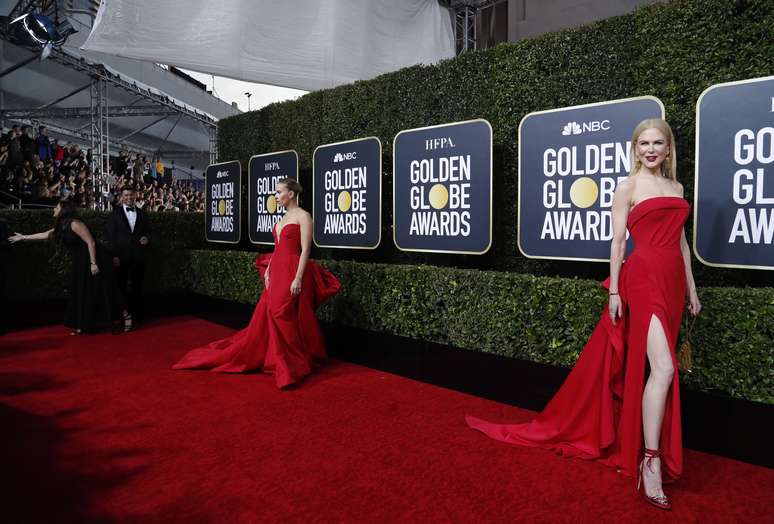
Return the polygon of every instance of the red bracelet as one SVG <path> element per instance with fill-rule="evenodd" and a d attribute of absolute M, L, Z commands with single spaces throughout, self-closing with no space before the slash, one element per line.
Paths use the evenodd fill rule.
<path fill-rule="evenodd" d="M 619 293 L 617 292 L 609 292 L 609 295 L 619 295 Z"/>

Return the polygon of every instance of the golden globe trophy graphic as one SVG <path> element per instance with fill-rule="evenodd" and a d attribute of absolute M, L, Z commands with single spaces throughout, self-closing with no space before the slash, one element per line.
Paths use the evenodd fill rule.
<path fill-rule="evenodd" d="M 267 212 L 271 214 L 275 214 L 277 211 L 278 204 L 277 203 L 276 197 L 275 195 L 271 195 L 266 198 L 266 208 Z"/>
<path fill-rule="evenodd" d="M 581 177 L 573 182 L 570 189 L 570 199 L 573 205 L 579 208 L 584 209 L 591 207 L 597 200 L 599 193 L 599 189 L 595 181 L 588 177 Z"/>
<path fill-rule="evenodd" d="M 339 210 L 342 212 L 347 212 L 350 208 L 352 203 L 352 199 L 350 193 L 344 189 L 339 195 L 337 201 Z"/>
<path fill-rule="evenodd" d="M 445 186 L 441 183 L 437 183 L 431 187 L 429 194 L 429 200 L 430 204 L 433 208 L 437 210 L 441 210 L 445 208 L 448 202 L 449 198 L 449 193 Z"/>
<path fill-rule="evenodd" d="M 285 210 L 278 202 L 276 196 L 276 187 L 278 182 L 285 178 L 298 179 L 298 154 L 294 151 L 290 150 L 251 156 L 248 168 L 248 220 L 250 241 L 255 244 L 274 245 L 273 229 L 275 225 L 284 216 Z"/>
<path fill-rule="evenodd" d="M 314 221 L 313 240 L 318 247 L 356 249 L 374 249 L 379 245 L 381 235 L 381 144 L 377 137 L 368 137 L 318 146 L 313 153 L 313 217 Z"/>

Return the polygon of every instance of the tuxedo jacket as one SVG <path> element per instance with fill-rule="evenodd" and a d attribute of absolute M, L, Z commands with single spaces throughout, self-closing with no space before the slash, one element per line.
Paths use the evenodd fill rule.
<path fill-rule="evenodd" d="M 123 206 L 119 205 L 113 211 L 107 222 L 105 235 L 109 249 L 113 257 L 118 257 L 123 262 L 144 262 L 146 246 L 140 245 L 140 238 L 144 236 L 150 239 L 146 213 L 137 206 L 135 212 L 137 215 L 134 230 L 132 232 Z"/>

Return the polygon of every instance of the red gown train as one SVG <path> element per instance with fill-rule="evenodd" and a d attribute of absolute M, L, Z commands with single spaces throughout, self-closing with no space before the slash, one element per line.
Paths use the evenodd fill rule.
<path fill-rule="evenodd" d="M 224 339 L 212 342 L 206 346 L 191 350 L 172 369 L 210 369 L 215 372 L 238 373 L 259 370 L 274 375 L 277 386 L 281 388 L 297 382 L 310 373 L 315 362 L 322 360 L 326 357 L 323 335 L 315 314 L 316 308 L 339 291 L 340 284 L 336 277 L 324 268 L 309 259 L 303 275 L 301 293 L 296 298 L 290 294 L 290 287 L 297 270 L 301 251 L 300 228 L 299 224 L 287 224 L 281 229 L 279 239 L 274 230 L 275 244 L 274 254 L 257 256 L 255 263 L 262 279 L 270 262 L 270 285 L 263 293 L 255 309 L 248 327 Z"/>
<path fill-rule="evenodd" d="M 643 454 L 642 399 L 646 376 L 646 348 L 649 325 L 653 316 L 660 322 L 669 343 L 675 374 L 666 402 L 659 447 L 663 450 L 662 471 L 665 481 L 675 480 L 681 475 L 683 463 L 678 373 L 674 352 L 686 298 L 685 269 L 680 247 L 683 226 L 689 214 L 689 207 L 684 199 L 677 197 L 653 197 L 639 203 L 630 212 L 627 225 L 636 247 L 622 267 L 619 280 L 619 291 L 623 304 L 623 317 L 613 326 L 606 307 L 596 327 L 565 382 L 543 411 L 530 422 L 522 424 L 497 424 L 467 416 L 468 425 L 497 440 L 520 445 L 552 449 L 561 455 L 597 460 L 619 469 L 625 475 L 635 477 Z"/>

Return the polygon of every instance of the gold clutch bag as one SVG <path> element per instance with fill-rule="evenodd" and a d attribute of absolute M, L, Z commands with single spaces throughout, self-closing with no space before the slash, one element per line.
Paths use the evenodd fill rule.
<path fill-rule="evenodd" d="M 677 354 L 677 362 L 679 370 L 686 373 L 692 373 L 693 360 L 692 357 L 692 344 L 690 338 L 691 331 L 696 320 L 694 315 L 689 322 L 685 334 L 685 338 L 680 347 Z"/>

